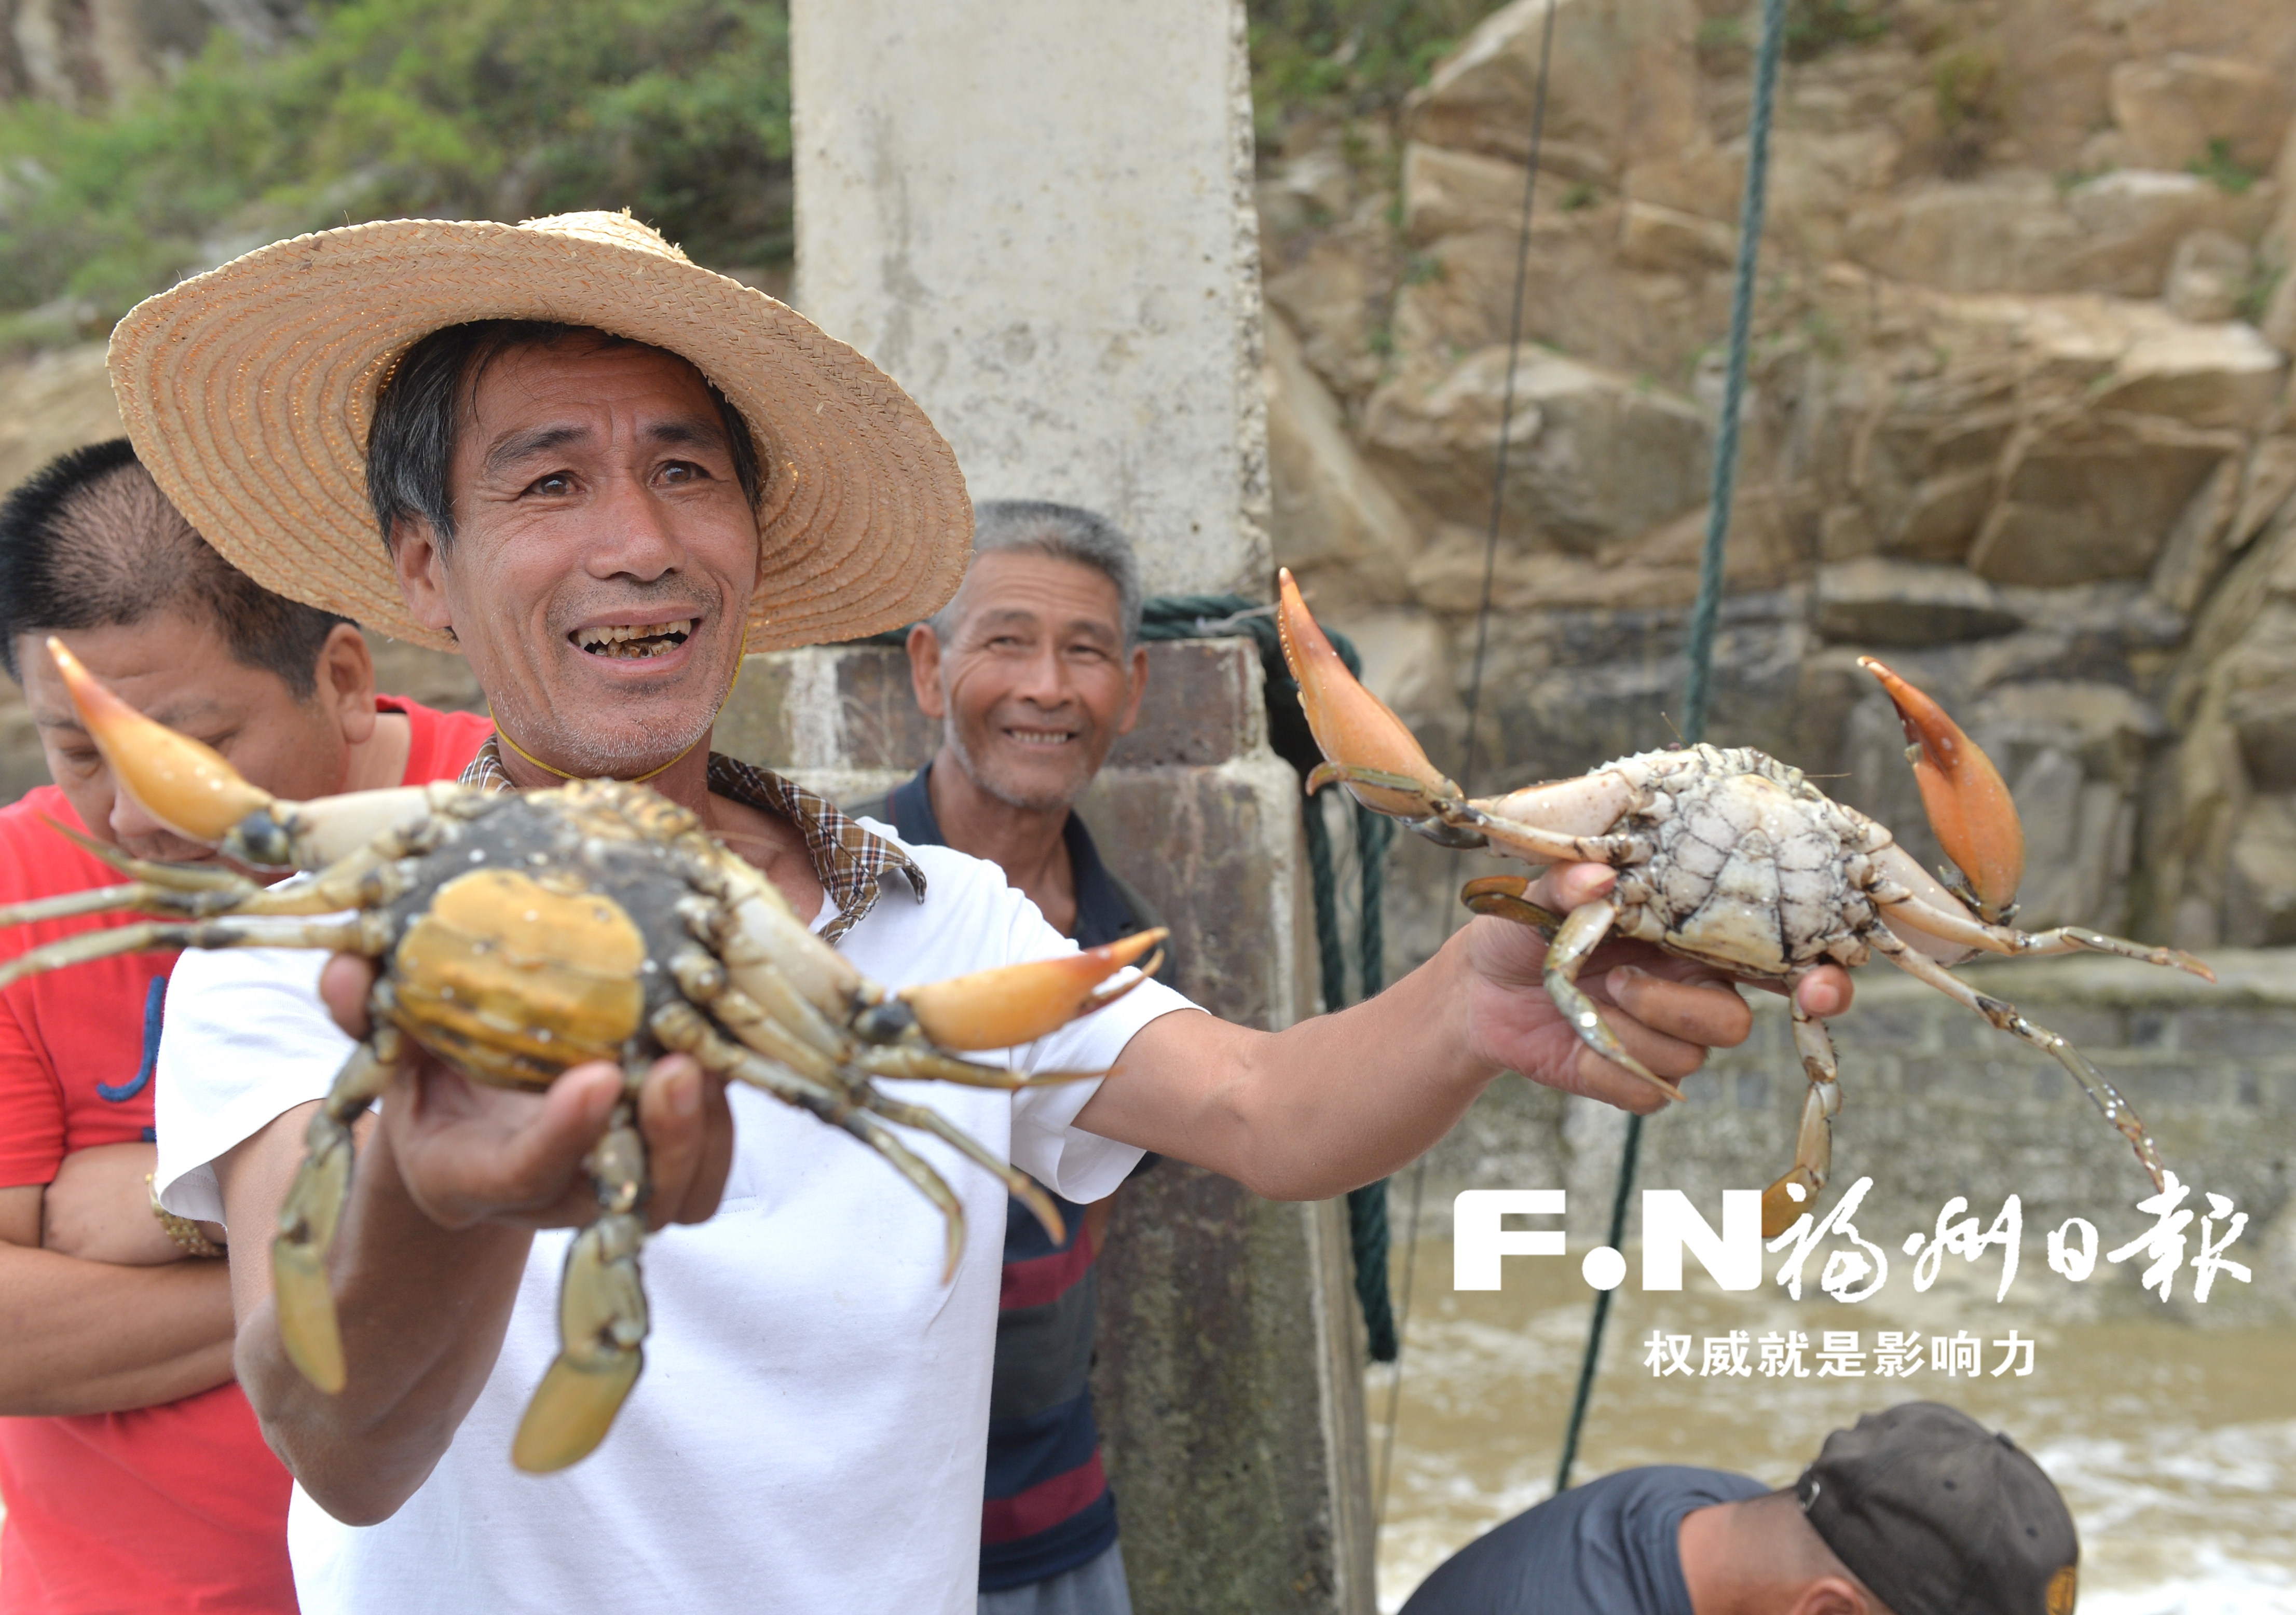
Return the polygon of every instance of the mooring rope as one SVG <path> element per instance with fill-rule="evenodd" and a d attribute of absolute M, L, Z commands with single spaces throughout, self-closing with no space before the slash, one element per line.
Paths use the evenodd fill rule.
<path fill-rule="evenodd" d="M 1493 486 L 1472 673 L 1466 704 L 1465 751 L 1459 780 L 1463 791 L 1471 794 L 1478 762 L 1479 719 L 1495 580 L 1496 553 L 1504 510 L 1537 183 L 1539 177 L 1556 13 L 1564 0 L 1548 0 L 1543 24 L 1529 142 L 1498 435 L 1494 452 Z M 1412 1168 L 1406 1230 L 1396 1364 L 1390 1387 L 1374 1499 L 1374 1533 L 1383 1525 L 1404 1377 L 1401 1350 L 1414 1281 L 1426 1166 L 1424 1154 Z"/>
<path fill-rule="evenodd" d="M 1717 433 L 1700 587 L 1691 619 L 1685 692 L 1683 743 L 1694 745 L 1702 739 L 1708 715 L 1715 634 L 1723 585 L 1725 550 L 1735 480 L 1742 399 L 1747 374 L 1756 269 L 1765 212 L 1768 150 L 1784 35 L 1784 0 L 1764 0 L 1762 33 L 1757 57 L 1729 335 L 1726 377 Z M 1555 1493 L 1568 1489 L 1578 1453 L 1613 1291 L 1598 1291 L 1557 1474 Z M 1644 1118 L 1630 1115 L 1621 1152 L 1608 1243 L 1622 1251 Z"/>
<path fill-rule="evenodd" d="M 1141 638 L 1160 642 L 1232 634 L 1254 637 L 1262 659 L 1270 748 L 1305 776 L 1322 758 L 1305 718 L 1270 609 L 1239 595 L 1155 596 L 1144 603 Z M 1376 1362 L 1393 1362 L 1398 1351 L 1398 1332 L 1389 1282 L 1390 1234 L 1385 1179 L 1350 1192 L 1348 1205 L 1357 1297 L 1365 1327 L 1368 1355 Z M 1308 863 L 1323 1000 L 1327 1013 L 1350 1003 L 1333 852 L 1321 800 L 1302 795 L 1302 828 Z M 1385 856 L 1393 834 L 1392 822 L 1343 797 L 1352 809 L 1360 898 L 1357 963 L 1361 998 L 1374 996 L 1383 986 L 1383 877 Z M 1351 673 L 1361 676 L 1361 657 L 1346 636 L 1326 628 L 1327 637 Z"/>

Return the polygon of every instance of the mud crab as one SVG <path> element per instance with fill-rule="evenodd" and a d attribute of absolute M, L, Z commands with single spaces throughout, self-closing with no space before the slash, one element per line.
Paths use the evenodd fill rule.
<path fill-rule="evenodd" d="M 1325 758 L 1307 782 L 1311 792 L 1329 781 L 1438 843 L 1545 864 L 1581 860 L 1611 864 L 1620 873 L 1612 896 L 1558 916 L 1529 900 L 1529 877 L 1503 874 L 1470 881 L 1461 894 L 1469 909 L 1534 926 L 1550 937 L 1544 983 L 1587 1045 L 1679 1102 L 1681 1092 L 1638 1062 L 1604 1025 L 1575 980 L 1595 947 L 1612 930 L 1746 977 L 1792 985 L 1823 962 L 1855 968 L 1877 954 L 2057 1061 L 2082 1086 L 2160 1187 L 2162 1163 L 2146 1127 L 2101 1071 L 2066 1040 L 1951 974 L 1947 966 L 1982 954 L 2021 955 L 2095 950 L 2215 978 L 2200 960 L 2071 925 L 2030 933 L 2011 925 L 2023 862 L 2022 830 L 2005 786 L 1986 756 L 1938 705 L 1874 658 L 1860 659 L 1896 704 L 1930 824 L 1963 876 L 1949 885 L 1930 875 L 1876 821 L 1825 796 L 1798 770 L 1752 749 L 1699 745 L 1623 757 L 1577 779 L 1538 784 L 1496 798 L 1471 800 L 1431 764 L 1401 720 L 1352 677 L 1313 619 L 1287 570 L 1280 578 L 1282 640 L 1310 728 Z M 1775 1239 L 1810 1211 L 1830 1173 L 1832 1124 L 1841 1104 L 1834 1046 L 1824 1025 L 1794 1008 L 1794 1043 L 1808 1079 L 1792 1166 L 1763 1193 L 1763 1236 Z"/>
<path fill-rule="evenodd" d="M 374 1031 L 349 1057 L 309 1123 L 306 1155 L 284 1202 L 272 1256 L 280 1329 L 290 1359 L 322 1391 L 340 1391 L 348 1373 L 324 1261 L 349 1193 L 355 1121 L 415 1045 L 485 1084 L 538 1089 L 574 1064 L 604 1059 L 627 1072 L 628 1094 L 586 1161 L 600 1211 L 570 1244 L 559 1305 L 562 1348 L 523 1415 L 512 1454 L 519 1468 L 543 1472 L 570 1465 L 596 1447 L 639 1374 L 649 1320 L 638 1268 L 648 1172 L 631 1099 L 651 1060 L 673 1049 L 838 1126 L 884 1157 L 945 1215 L 950 1274 L 964 1241 L 960 1203 L 937 1171 L 902 1144 L 887 1123 L 932 1135 L 991 1172 L 1060 1238 L 1061 1214 L 1038 1185 L 931 1110 L 880 1094 L 873 1078 L 924 1078 L 1012 1089 L 1091 1073 L 1021 1074 L 955 1056 L 1023 1045 L 1115 1000 L 1144 976 L 1111 980 L 1162 939 L 1159 930 L 1070 955 L 890 991 L 865 979 L 805 925 L 764 874 L 709 838 L 698 816 L 644 787 L 603 779 L 521 794 L 436 783 L 296 803 L 273 799 L 204 745 L 165 729 L 118 700 L 52 638 L 48 643 L 84 724 L 125 788 L 163 824 L 250 866 L 313 871 L 312 878 L 270 888 L 227 869 L 146 863 L 78 836 L 129 882 L 0 910 L 0 924 L 128 910 L 160 917 L 52 943 L 0 967 L 0 987 L 31 973 L 121 953 L 172 947 L 296 947 L 356 952 L 384 962 L 370 1001 Z"/>

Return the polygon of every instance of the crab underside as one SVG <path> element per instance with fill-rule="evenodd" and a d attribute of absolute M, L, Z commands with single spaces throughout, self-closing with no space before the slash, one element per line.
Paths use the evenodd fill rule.
<path fill-rule="evenodd" d="M 1307 782 L 1311 792 L 1329 781 L 1446 847 L 1487 849 L 1536 864 L 1601 861 L 1620 872 L 1612 895 L 1560 916 L 1530 901 L 1531 876 L 1488 876 L 1469 882 L 1462 895 L 1470 909 L 1537 927 L 1550 938 L 1544 982 L 1587 1045 L 1678 1102 L 1683 1094 L 1628 1052 L 1576 983 L 1590 953 L 1613 931 L 1746 977 L 1792 986 L 1824 963 L 1856 968 L 1877 954 L 2060 1062 L 2127 1140 L 2158 1188 L 2163 1168 L 2150 1133 L 2110 1081 L 2072 1045 L 1953 975 L 1948 965 L 1979 955 L 2109 952 L 2213 978 L 2193 956 L 2071 926 L 2030 933 L 2010 924 L 2023 859 L 2021 830 L 2007 791 L 1985 755 L 1937 705 L 1875 660 L 1862 659 L 1897 704 L 1930 823 L 1963 875 L 1949 885 L 1929 874 L 1875 820 L 1825 796 L 1798 770 L 1755 750 L 1701 745 L 1620 758 L 1584 776 L 1472 801 L 1432 765 L 1401 721 L 1352 677 L 1316 625 L 1288 571 L 1282 574 L 1279 625 L 1309 724 L 1326 760 Z M 1763 1194 L 1764 1237 L 1774 1239 L 1811 1212 L 1830 1173 L 1832 1127 L 1841 1104 L 1835 1051 L 1826 1028 L 1794 1005 L 1794 1043 L 1809 1081 L 1792 1165 Z"/>

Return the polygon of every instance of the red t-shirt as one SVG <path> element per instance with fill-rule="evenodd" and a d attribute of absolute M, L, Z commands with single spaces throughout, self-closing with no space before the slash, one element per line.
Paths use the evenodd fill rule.
<path fill-rule="evenodd" d="M 241 1388 L 233 1382 L 170 1403 L 112 1414 L 0 1419 L 0 1611 L 5 1615 L 190 1614 L 266 1615 L 296 1608 L 284 1538 L 290 1478 L 265 1442 Z M 70 1152 L 153 1137 L 152 1076 L 171 954 L 122 955 L 33 977 L 0 991 L 0 1185 L 46 1185 Z M 0 812 L 0 904 L 117 883 L 120 876 L 42 822 L 81 824 L 61 790 L 44 785 Z M 405 783 L 454 778 L 492 731 L 485 717 L 439 712 L 388 696 L 378 706 L 406 714 L 413 729 Z M 0 936 L 0 957 L 135 917 L 103 914 L 36 924 Z"/>

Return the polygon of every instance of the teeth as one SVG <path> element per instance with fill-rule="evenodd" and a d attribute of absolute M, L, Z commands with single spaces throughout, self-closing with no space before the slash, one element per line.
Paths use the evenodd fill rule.
<path fill-rule="evenodd" d="M 1042 746 L 1067 744 L 1073 737 L 1069 732 L 1013 729 L 1007 729 L 1007 735 L 1022 744 Z"/>
<path fill-rule="evenodd" d="M 689 619 L 656 624 L 627 626 L 600 626 L 577 630 L 580 647 L 589 653 L 620 659 L 639 659 L 664 653 L 681 644 L 693 630 L 693 619 Z"/>

